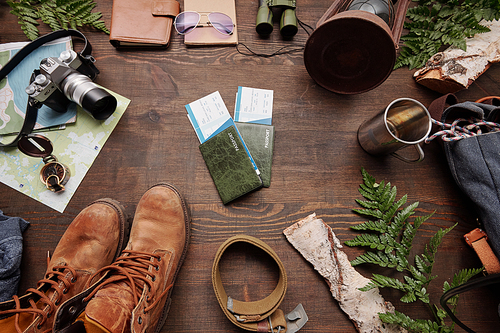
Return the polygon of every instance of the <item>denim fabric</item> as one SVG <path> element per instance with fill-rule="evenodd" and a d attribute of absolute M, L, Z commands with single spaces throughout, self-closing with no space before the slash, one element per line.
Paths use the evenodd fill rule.
<path fill-rule="evenodd" d="M 0 209 L 0 230 L 3 230 L 0 234 L 0 301 L 5 301 L 10 299 L 13 295 L 17 294 L 20 277 L 20 267 L 23 248 L 22 238 L 22 234 L 29 225 L 30 223 L 19 217 L 10 217 L 3 215 L 3 213 Z"/>
<path fill-rule="evenodd" d="M 500 132 L 490 132 L 483 134 L 461 139 L 457 141 L 444 142 L 444 148 L 450 169 L 456 182 L 461 189 L 475 204 L 480 219 L 489 238 L 492 248 L 500 259 Z M 472 116 L 485 120 L 494 121 L 500 108 L 495 106 L 470 102 L 452 105 L 443 112 L 442 121 L 450 122 L 460 117 L 468 118 Z"/>

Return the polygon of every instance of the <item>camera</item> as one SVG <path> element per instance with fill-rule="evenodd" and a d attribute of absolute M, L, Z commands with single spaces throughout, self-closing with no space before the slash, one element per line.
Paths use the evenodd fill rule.
<path fill-rule="evenodd" d="M 117 106 L 117 102 L 116 98 L 100 87 L 93 82 L 99 71 L 94 64 L 95 60 L 91 57 L 84 58 L 84 57 L 72 50 L 62 51 L 59 58 L 49 57 L 41 60 L 39 70 L 35 70 L 32 75 L 30 81 L 30 85 L 26 88 L 26 92 L 35 102 L 39 108 L 43 104 L 58 112 L 65 113 L 70 102 L 74 102 L 81 106 L 84 110 L 93 116 L 96 120 L 105 120 L 114 112 Z"/>
<path fill-rule="evenodd" d="M 296 11 L 296 0 L 259 0 L 259 7 L 256 20 L 256 30 L 259 35 L 264 36 L 270 35 L 273 30 L 273 15 L 272 8 L 278 8 L 283 10 L 281 15 L 280 24 L 280 33 L 285 38 L 292 38 L 298 31 L 297 19 L 295 11 Z"/>

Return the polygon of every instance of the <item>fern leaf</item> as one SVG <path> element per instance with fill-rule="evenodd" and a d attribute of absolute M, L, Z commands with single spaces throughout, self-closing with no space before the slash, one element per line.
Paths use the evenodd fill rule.
<path fill-rule="evenodd" d="M 380 251 L 377 252 L 377 253 L 369 251 L 350 261 L 352 266 L 356 266 L 362 264 L 374 264 L 383 267 L 387 267 L 391 268 L 396 267 L 398 263 L 397 258 L 393 255 L 388 255 Z"/>
<path fill-rule="evenodd" d="M 403 197 L 386 210 L 385 214 L 383 215 L 383 219 L 387 221 L 390 220 L 403 205 L 406 204 L 407 200 L 407 196 L 406 193 Z"/>
<path fill-rule="evenodd" d="M 371 231 L 375 231 L 381 233 L 383 233 L 387 231 L 387 226 L 385 222 L 378 220 L 380 221 L 368 221 L 357 225 L 351 226 L 351 229 L 361 231 L 367 231 L 367 230 Z"/>
<path fill-rule="evenodd" d="M 41 19 L 41 21 L 49 26 L 52 30 L 67 29 L 71 28 L 76 29 L 79 27 L 86 25 L 110 34 L 104 22 L 100 20 L 103 15 L 99 12 L 92 12 L 96 5 L 95 0 L 14 0 L 7 2 L 12 9 L 11 13 L 17 16 L 22 29 L 29 39 L 33 39 L 37 38 L 39 33 L 36 27 L 39 23 L 37 20 Z"/>
<path fill-rule="evenodd" d="M 411 303 L 416 301 L 417 299 L 415 295 L 414 291 L 411 291 L 407 293 L 400 298 L 400 301 L 404 303 Z"/>
<path fill-rule="evenodd" d="M 380 210 L 372 209 L 353 209 L 353 211 L 359 214 L 376 218 L 377 219 L 381 219 L 383 216 L 382 212 Z"/>
<path fill-rule="evenodd" d="M 388 277 L 378 274 L 373 274 L 372 279 L 372 281 L 377 287 L 382 288 L 389 287 L 393 289 L 399 290 L 403 292 L 407 292 L 408 290 L 407 286 L 399 280 L 395 278 Z"/>
<path fill-rule="evenodd" d="M 410 31 L 406 36 L 400 37 L 405 43 L 396 61 L 395 68 L 407 66 L 411 69 L 417 67 L 422 67 L 428 59 L 442 47 L 451 45 L 466 50 L 466 38 L 472 37 L 477 34 L 487 32 L 488 28 L 479 23 L 483 19 L 489 21 L 500 18 L 500 6 L 498 1 L 481 0 L 473 1 L 438 0 L 419 1 L 419 5 L 409 9 L 406 15 L 408 19 L 403 26 Z"/>
<path fill-rule="evenodd" d="M 368 247 L 379 250 L 384 250 L 388 246 L 393 247 L 390 240 L 384 235 L 366 234 L 362 234 L 355 237 L 354 239 L 346 241 L 345 244 L 348 246 L 361 246 Z"/>
<path fill-rule="evenodd" d="M 379 316 L 381 320 L 385 323 L 398 325 L 404 328 L 410 332 L 417 332 L 436 333 L 440 332 L 440 326 L 438 323 L 428 320 L 415 320 L 402 313 L 396 311 L 393 313 L 380 313 Z"/>
<path fill-rule="evenodd" d="M 370 281 L 367 285 L 363 287 L 358 289 L 358 290 L 363 291 L 365 292 L 375 288 L 377 288 L 377 287 L 374 283 Z"/>
<path fill-rule="evenodd" d="M 379 205 L 378 202 L 374 201 L 366 201 L 358 199 L 354 200 L 361 206 L 364 208 L 373 209 L 378 209 Z"/>

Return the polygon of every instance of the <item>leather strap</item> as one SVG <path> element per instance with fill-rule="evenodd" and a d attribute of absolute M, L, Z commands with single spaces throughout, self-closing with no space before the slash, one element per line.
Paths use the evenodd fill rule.
<path fill-rule="evenodd" d="M 180 3 L 174 0 L 156 0 L 152 2 L 152 15 L 155 16 L 165 16 L 169 17 L 174 18 L 179 14 L 180 10 Z"/>
<path fill-rule="evenodd" d="M 492 250 L 487 240 L 488 239 L 486 234 L 482 229 L 476 228 L 469 233 L 463 236 L 466 241 L 474 250 L 477 254 L 481 261 L 485 269 L 488 274 L 493 274 L 500 273 L 500 263 L 498 259 Z"/>
<path fill-rule="evenodd" d="M 256 238 L 245 235 L 240 235 L 229 238 L 219 248 L 216 254 L 212 269 L 212 280 L 214 291 L 220 306 L 224 313 L 231 322 L 237 326 L 248 331 L 263 332 L 275 332 L 287 330 L 287 323 L 283 311 L 278 308 L 284 298 L 287 287 L 287 275 L 283 264 L 275 252 L 264 242 Z M 251 302 L 244 302 L 236 300 L 227 295 L 223 286 L 219 269 L 219 263 L 222 256 L 229 246 L 239 242 L 248 243 L 265 251 L 277 264 L 279 268 L 279 279 L 276 288 L 272 293 L 262 300 Z"/>
<path fill-rule="evenodd" d="M 449 299 L 464 292 L 470 291 L 478 288 L 500 283 L 500 274 L 492 274 L 485 276 L 481 277 L 468 281 L 463 284 L 456 287 L 450 289 L 443 294 L 440 299 L 440 303 L 443 308 L 454 322 L 468 333 L 475 333 L 475 331 L 471 329 L 466 325 L 459 320 L 455 315 L 454 311 L 450 309 L 447 303 Z"/>

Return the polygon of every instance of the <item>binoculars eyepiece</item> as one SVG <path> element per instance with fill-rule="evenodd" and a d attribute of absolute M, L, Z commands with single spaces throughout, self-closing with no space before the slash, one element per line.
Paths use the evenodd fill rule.
<path fill-rule="evenodd" d="M 297 17 L 295 12 L 296 8 L 296 0 L 259 0 L 259 7 L 256 20 L 256 30 L 259 35 L 263 36 L 267 36 L 271 34 L 273 30 L 273 14 L 272 9 L 275 8 L 283 9 L 280 21 L 280 33 L 285 38 L 292 38 L 298 31 Z"/>

